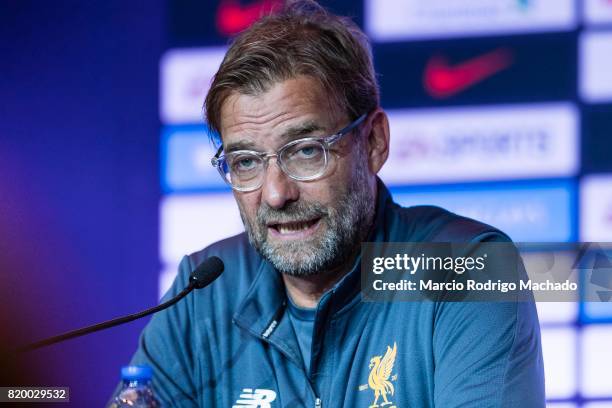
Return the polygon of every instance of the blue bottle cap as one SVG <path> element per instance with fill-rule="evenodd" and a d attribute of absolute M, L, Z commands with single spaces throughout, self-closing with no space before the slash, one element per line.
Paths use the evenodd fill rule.
<path fill-rule="evenodd" d="M 122 367 L 121 374 L 122 380 L 127 381 L 146 381 L 151 380 L 153 375 L 153 371 L 151 367 L 147 365 L 131 365 Z"/>

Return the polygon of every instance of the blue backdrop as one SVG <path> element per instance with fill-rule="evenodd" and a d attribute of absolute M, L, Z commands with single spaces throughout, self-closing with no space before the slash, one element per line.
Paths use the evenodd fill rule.
<path fill-rule="evenodd" d="M 152 306 L 172 279 L 180 256 L 242 229 L 231 196 L 208 163 L 213 151 L 200 113 L 204 93 L 232 34 L 248 25 L 261 9 L 270 8 L 277 0 L 194 0 L 139 2 L 110 1 L 91 3 L 68 1 L 6 1 L 0 14 L 0 293 L 0 344 L 18 344 Z M 392 153 L 385 176 L 396 199 L 403 204 L 437 204 L 499 226 L 519 241 L 612 240 L 612 75 L 596 72 L 612 65 L 612 1 L 597 0 L 504 0 L 499 10 L 488 1 L 328 0 L 321 2 L 339 13 L 351 16 L 371 37 L 384 106 L 392 115 Z M 550 407 L 609 407 L 612 400 L 612 384 L 604 377 L 612 361 L 612 307 L 604 304 L 548 304 L 541 308 Z M 30 385 L 71 386 L 73 406 L 103 406 L 118 380 L 119 368 L 129 360 L 146 320 L 34 352 L 0 379 Z M 456 80 L 463 63 L 493 62 L 492 72 L 462 88 L 449 82 L 449 72 Z M 432 172 L 431 162 L 444 171 Z"/>

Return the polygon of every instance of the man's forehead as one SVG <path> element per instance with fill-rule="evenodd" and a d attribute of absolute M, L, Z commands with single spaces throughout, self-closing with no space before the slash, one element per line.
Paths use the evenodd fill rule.
<path fill-rule="evenodd" d="M 254 95 L 250 95 L 234 92 L 227 97 L 221 109 L 221 135 L 224 140 L 224 144 L 235 137 L 256 136 L 263 133 L 276 136 L 303 134 L 308 131 L 324 130 L 335 124 L 335 115 L 330 106 L 329 97 L 316 81 L 306 77 L 302 77 L 277 83 L 265 92 Z"/>
<path fill-rule="evenodd" d="M 276 145 L 275 149 L 293 140 L 310 136 L 316 133 L 323 133 L 326 129 L 315 121 L 306 120 L 305 122 L 295 125 L 291 125 L 274 135 L 265 135 L 261 136 L 245 134 L 237 137 L 227 137 L 224 143 L 224 149 L 226 153 L 239 150 L 260 150 L 267 141 Z"/>

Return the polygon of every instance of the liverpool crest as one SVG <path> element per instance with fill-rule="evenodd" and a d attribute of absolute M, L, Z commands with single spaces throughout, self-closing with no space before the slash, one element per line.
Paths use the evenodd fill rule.
<path fill-rule="evenodd" d="M 389 345 L 384 355 L 378 355 L 371 358 L 369 366 L 370 371 L 367 385 L 362 385 L 358 388 L 361 392 L 370 388 L 374 393 L 374 399 L 369 408 L 385 407 L 396 408 L 395 404 L 389 399 L 395 394 L 395 389 L 393 384 L 397 379 L 397 374 L 393 375 L 392 373 L 397 351 L 397 346 L 394 341 L 392 349 Z"/>

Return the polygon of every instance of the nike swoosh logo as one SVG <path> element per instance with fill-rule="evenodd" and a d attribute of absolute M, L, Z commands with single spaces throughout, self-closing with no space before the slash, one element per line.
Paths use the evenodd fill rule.
<path fill-rule="evenodd" d="M 439 98 L 448 98 L 467 89 L 509 67 L 513 62 L 513 56 L 512 52 L 504 48 L 500 48 L 454 65 L 450 65 L 444 56 L 437 55 L 432 57 L 426 65 L 424 73 L 424 85 L 426 90 L 432 97 Z"/>
<path fill-rule="evenodd" d="M 236 34 L 247 28 L 262 15 L 272 12 L 276 7 L 280 5 L 280 0 L 259 0 L 243 6 L 238 0 L 222 0 L 217 10 L 216 20 L 218 31 L 223 35 L 228 36 Z"/>

